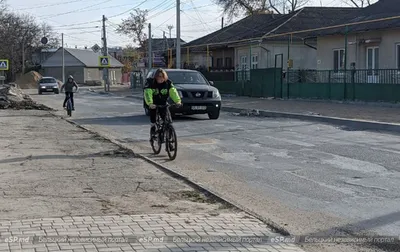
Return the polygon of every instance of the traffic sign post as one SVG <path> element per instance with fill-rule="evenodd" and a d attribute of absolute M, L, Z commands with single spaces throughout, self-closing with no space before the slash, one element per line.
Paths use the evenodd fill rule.
<path fill-rule="evenodd" d="M 110 65 L 110 57 L 108 56 L 99 56 L 99 67 L 103 68 L 107 68 L 110 67 L 111 63 Z"/>
<path fill-rule="evenodd" d="M 0 78 L 1 84 L 4 84 L 5 78 L 5 76 L 4 71 L 8 71 L 9 69 L 9 60 L 7 59 L 0 59 Z"/>
<path fill-rule="evenodd" d="M 8 71 L 9 69 L 9 60 L 7 59 L 0 59 L 0 71 Z"/>

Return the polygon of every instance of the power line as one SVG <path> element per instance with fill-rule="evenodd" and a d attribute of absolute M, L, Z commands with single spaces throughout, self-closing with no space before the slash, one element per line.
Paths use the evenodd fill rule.
<path fill-rule="evenodd" d="M 43 8 L 49 7 L 62 5 L 74 3 L 78 2 L 87 1 L 95 1 L 93 0 L 74 0 L 72 1 L 60 2 L 52 4 L 41 5 L 33 7 L 29 7 L 20 9 L 16 9 L 17 11 L 28 10 L 34 9 Z"/>
<path fill-rule="evenodd" d="M 134 7 L 130 9 L 128 9 L 128 10 L 118 14 L 108 17 L 108 18 L 112 18 L 123 15 L 137 8 L 146 2 L 148 1 L 146 0 L 143 1 Z"/>
<path fill-rule="evenodd" d="M 65 15 L 73 13 L 90 8 L 96 6 L 112 1 L 113 0 L 105 0 L 105 1 L 88 6 L 86 6 L 86 7 L 74 10 L 62 13 L 51 14 L 51 15 L 38 16 L 38 18 L 42 18 L 58 16 Z"/>

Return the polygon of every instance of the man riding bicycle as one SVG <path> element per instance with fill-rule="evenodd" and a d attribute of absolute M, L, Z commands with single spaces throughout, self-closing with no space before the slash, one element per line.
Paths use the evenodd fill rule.
<path fill-rule="evenodd" d="M 63 107 L 65 110 L 66 106 L 66 101 L 67 103 L 69 96 L 71 100 L 72 109 L 74 112 L 75 108 L 74 110 L 73 90 L 74 86 L 75 87 L 77 92 L 79 88 L 72 75 L 71 74 L 68 78 L 67 82 L 63 84 L 61 88 L 61 93 L 65 87 L 65 99 L 63 103 Z"/>
<path fill-rule="evenodd" d="M 151 124 L 151 135 L 155 134 L 155 126 L 157 114 L 156 106 L 159 105 L 159 106 L 166 105 L 169 97 L 171 98 L 176 105 L 181 106 L 181 100 L 179 95 L 177 91 L 172 82 L 168 78 L 168 76 L 164 69 L 159 68 L 155 73 L 154 78 L 147 78 L 144 91 L 144 97 L 146 104 L 150 107 L 149 111 Z M 159 108 L 159 112 L 162 120 L 165 120 L 167 108 Z"/>

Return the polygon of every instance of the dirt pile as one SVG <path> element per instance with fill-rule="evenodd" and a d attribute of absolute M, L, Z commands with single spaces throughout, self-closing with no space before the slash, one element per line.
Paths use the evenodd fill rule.
<path fill-rule="evenodd" d="M 42 77 L 42 75 L 37 72 L 33 71 L 31 71 L 27 73 L 18 78 L 16 82 L 20 88 L 24 89 L 28 89 L 37 88 L 38 84 L 38 82 Z"/>
<path fill-rule="evenodd" d="M 23 109 L 46 110 L 51 110 L 51 109 L 41 104 L 38 104 L 31 99 L 28 95 L 24 94 L 20 88 L 17 85 L 13 84 L 3 84 L 5 85 L 0 85 L 0 109 L 16 109 L 18 110 Z"/>

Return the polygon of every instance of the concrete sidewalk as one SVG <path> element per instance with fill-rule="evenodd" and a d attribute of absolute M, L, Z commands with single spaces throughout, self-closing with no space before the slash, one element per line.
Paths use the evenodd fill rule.
<path fill-rule="evenodd" d="M 0 110 L 0 125 L 4 133 L 0 146 L 0 247 L 0 251 L 71 251 L 75 252 L 106 251 L 261 251 L 277 252 L 304 251 L 292 243 L 276 242 L 266 242 L 265 236 L 280 236 L 268 228 L 266 224 L 239 210 L 200 193 L 182 182 L 167 175 L 148 163 L 136 158 L 132 154 L 97 136 L 74 126 L 46 111 Z M 189 238 L 210 237 L 217 241 L 188 241 Z M 254 237 L 255 241 L 240 241 L 239 236 Z M 264 237 L 261 243 L 256 237 Z"/>

